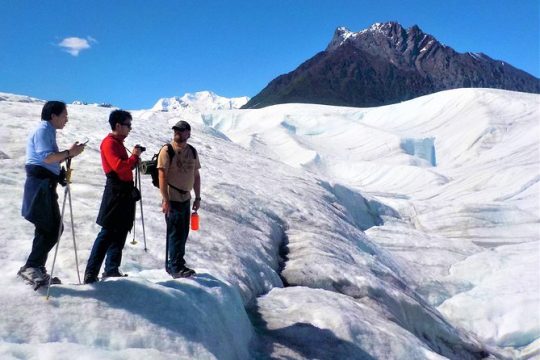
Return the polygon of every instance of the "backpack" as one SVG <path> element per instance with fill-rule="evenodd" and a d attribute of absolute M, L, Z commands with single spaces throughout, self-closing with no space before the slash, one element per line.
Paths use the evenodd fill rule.
<path fill-rule="evenodd" d="M 160 153 L 163 148 L 163 146 L 158 153 L 154 154 L 151 160 L 147 161 L 142 161 L 140 169 L 142 174 L 151 175 L 152 183 L 155 187 L 159 188 L 159 172 L 157 166 L 157 161 Z M 166 147 L 167 145 L 167 152 L 171 162 L 174 156 L 175 156 L 175 152 L 171 144 L 167 142 Z M 194 159 L 197 159 L 197 152 L 195 148 L 191 145 L 187 144 L 190 149 L 191 149 Z M 168 185 L 183 193 L 186 193 L 186 191 L 178 189 L 170 184 Z"/>

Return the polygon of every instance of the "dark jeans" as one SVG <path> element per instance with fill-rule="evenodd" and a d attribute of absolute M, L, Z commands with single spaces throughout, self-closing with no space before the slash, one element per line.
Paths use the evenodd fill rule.
<path fill-rule="evenodd" d="M 50 232 L 46 231 L 41 228 L 36 227 L 31 252 L 26 262 L 25 267 L 30 267 L 37 268 L 45 266 L 49 251 L 53 248 L 57 241 L 58 237 L 58 232 Z"/>
<path fill-rule="evenodd" d="M 165 216 L 167 227 L 167 253 L 168 255 L 167 270 L 170 273 L 178 272 L 185 264 L 184 256 L 185 254 L 185 246 L 189 232 L 190 220 L 190 200 L 182 202 L 170 201 L 170 213 Z"/>
<path fill-rule="evenodd" d="M 107 256 L 105 264 L 105 273 L 117 272 L 122 260 L 122 251 L 124 247 L 128 232 L 128 230 L 119 230 L 102 228 L 95 241 L 89 258 L 85 272 L 85 276 L 88 275 L 97 276 L 104 260 L 105 256 Z"/>

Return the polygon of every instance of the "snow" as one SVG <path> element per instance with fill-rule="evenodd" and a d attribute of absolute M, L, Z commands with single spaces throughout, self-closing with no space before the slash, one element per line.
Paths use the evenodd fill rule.
<path fill-rule="evenodd" d="M 289 103 L 250 111 L 215 107 L 210 93 L 181 97 L 191 107 L 133 111 L 133 129 L 125 145 L 143 144 L 148 149 L 143 158 L 149 159 L 172 134 L 171 127 L 180 117 L 192 123 L 192 142 L 201 156 L 202 191 L 201 230 L 190 234 L 185 258 L 199 273 L 194 279 L 173 280 L 163 271 L 165 225 L 159 206 L 159 193 L 143 174 L 142 188 L 148 252 L 143 251 L 141 220 L 137 217 L 134 246 L 129 235 L 121 268 L 130 276 L 89 285 L 78 285 L 70 222 L 66 221 L 55 271 L 65 284 L 53 287 L 48 302 L 41 291 L 35 292 L 14 276 L 30 250 L 33 227 L 19 215 L 24 179 L 25 138 L 37 124 L 43 102 L 29 97 L 0 93 L 0 145 L 2 168 L 0 195 L 4 205 L 0 210 L 0 267 L 2 271 L 0 358 L 55 358 L 76 358 L 151 359 L 349 358 L 402 359 L 479 358 L 489 353 L 498 358 L 534 358 L 540 352 L 540 281 L 538 272 L 540 229 L 540 96 L 492 89 L 459 89 L 434 94 L 390 106 L 365 109 Z M 99 142 L 109 132 L 107 120 L 110 109 L 69 104 L 69 123 L 58 135 L 60 149 L 81 138 L 89 138 L 87 150 L 73 161 L 72 195 L 79 261 L 82 271 L 99 228 L 95 222 L 105 178 L 100 167 Z M 47 264 L 50 272 L 53 252 Z M 65 189 L 59 188 L 60 202 Z"/>
<path fill-rule="evenodd" d="M 323 290 L 298 287 L 289 289 L 274 289 L 266 296 L 257 301 L 255 318 L 265 323 L 260 325 L 263 329 L 264 336 L 276 340 L 268 343 L 273 344 L 259 350 L 262 357 L 269 353 L 272 358 L 295 358 L 346 359 L 352 357 L 362 359 L 392 359 L 399 358 L 399 354 L 407 354 L 407 357 L 417 359 L 445 359 L 432 351 L 416 337 L 385 317 L 370 306 L 340 294 Z"/>
<path fill-rule="evenodd" d="M 473 59 L 478 60 L 485 60 L 485 58 L 482 53 L 470 52 L 465 53 L 467 54 L 473 58 Z"/>
<path fill-rule="evenodd" d="M 330 46 L 334 47 L 338 47 L 341 45 L 350 38 L 354 38 L 358 36 L 360 33 L 356 33 L 351 31 L 345 27 L 338 27 L 336 31 L 339 34 L 337 39 L 333 39 L 332 43 L 334 43 Z"/>
<path fill-rule="evenodd" d="M 387 23 L 377 23 L 379 22 L 372 24 L 368 29 L 369 31 L 376 32 L 381 32 L 381 34 L 387 25 Z"/>
<path fill-rule="evenodd" d="M 435 40 L 431 38 L 428 38 L 428 37 L 426 34 L 422 40 L 422 42 L 426 39 L 431 39 L 424 45 L 419 52 L 421 53 L 427 51 L 435 42 Z"/>
<path fill-rule="evenodd" d="M 531 287 L 538 289 L 540 285 L 538 275 L 531 274 L 530 268 L 538 270 L 538 244 L 532 241 L 512 246 L 500 246 L 488 252 L 484 252 L 474 255 L 452 267 L 450 273 L 450 278 L 461 279 L 468 278 L 474 287 L 451 298 L 444 302 L 439 308 L 458 324 L 482 334 L 484 338 L 491 342 L 496 342 L 503 346 L 519 347 L 527 345 L 536 339 L 533 335 L 540 333 L 540 322 L 520 322 L 525 318 L 538 311 L 538 297 L 533 293 L 527 290 Z M 484 298 L 488 294 L 498 294 L 497 302 L 486 302 Z M 466 315 L 461 313 L 461 308 L 476 308 L 476 312 Z M 520 306 L 515 306 L 515 294 L 519 294 Z M 509 278 L 515 281 L 508 282 Z"/>
<path fill-rule="evenodd" d="M 211 110 L 219 110 L 238 109 L 249 101 L 249 97 L 226 98 L 209 91 L 201 91 L 193 94 L 187 93 L 181 97 L 163 98 L 157 101 L 152 110 L 157 111 L 173 111 L 196 112 Z"/>

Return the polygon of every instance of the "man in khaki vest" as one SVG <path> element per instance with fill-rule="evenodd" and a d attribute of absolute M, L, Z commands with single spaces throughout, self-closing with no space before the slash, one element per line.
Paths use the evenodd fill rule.
<path fill-rule="evenodd" d="M 194 276 L 195 271 L 187 267 L 184 260 L 185 246 L 189 232 L 190 219 L 191 189 L 195 194 L 195 200 L 191 209 L 196 212 L 199 208 L 201 200 L 200 193 L 200 178 L 199 169 L 201 168 L 197 152 L 193 146 L 189 145 L 186 141 L 190 138 L 191 126 L 185 121 L 179 121 L 172 128 L 174 132 L 174 137 L 171 143 L 174 153 L 172 160 L 169 156 L 167 145 L 162 148 L 159 154 L 157 166 L 159 173 L 159 185 L 162 198 L 162 210 L 165 215 L 167 230 L 166 238 L 168 259 L 167 264 L 167 272 L 174 278 Z"/>

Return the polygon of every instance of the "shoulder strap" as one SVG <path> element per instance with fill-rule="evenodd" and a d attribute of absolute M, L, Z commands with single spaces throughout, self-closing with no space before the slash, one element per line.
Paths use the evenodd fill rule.
<path fill-rule="evenodd" d="M 166 143 L 168 144 L 164 144 L 167 146 L 167 150 L 169 157 L 170 161 L 174 157 L 176 153 L 175 152 L 172 145 L 170 143 Z M 188 144 L 187 144 L 191 151 L 194 158 L 195 160 L 197 157 L 197 151 L 192 145 Z"/>
<path fill-rule="evenodd" d="M 192 152 L 192 154 L 195 160 L 197 157 L 197 151 L 192 145 L 188 144 L 187 144 L 191 150 Z"/>
<path fill-rule="evenodd" d="M 167 152 L 169 157 L 169 159 L 171 162 L 176 153 L 175 152 L 172 145 L 169 143 L 166 144 L 167 148 Z M 169 183 L 167 183 L 168 185 L 176 190 L 181 193 L 184 194 L 188 193 L 189 192 L 181 189 L 180 189 Z"/>
<path fill-rule="evenodd" d="M 165 144 L 167 145 L 167 151 L 169 156 L 169 160 L 173 160 L 171 159 L 175 156 L 175 152 L 172 145 L 169 143 Z"/>

